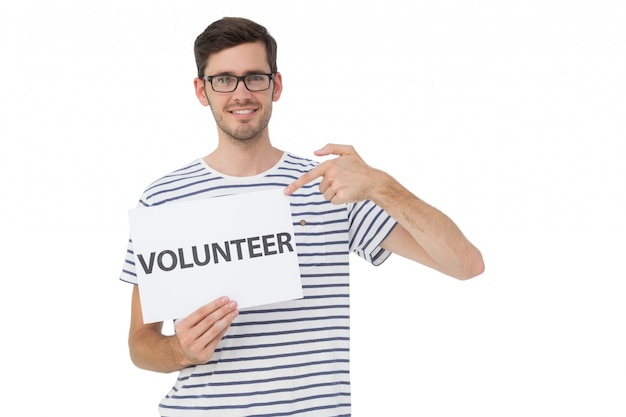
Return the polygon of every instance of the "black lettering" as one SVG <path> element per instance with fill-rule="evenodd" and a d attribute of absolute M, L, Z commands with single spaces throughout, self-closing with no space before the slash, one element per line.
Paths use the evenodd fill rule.
<path fill-rule="evenodd" d="M 192 251 L 193 255 L 194 263 L 199 266 L 203 266 L 207 265 L 210 261 L 210 253 L 209 246 L 210 245 L 206 244 L 204 245 L 205 259 L 202 261 L 199 260 L 198 255 L 197 247 L 195 246 L 192 247 Z"/>
<path fill-rule="evenodd" d="M 218 254 L 218 252 L 223 257 L 225 261 L 229 262 L 231 261 L 230 248 L 227 241 L 224 242 L 225 250 L 224 250 L 220 247 L 218 243 L 212 243 L 212 247 L 214 263 L 219 263 Z"/>
<path fill-rule="evenodd" d="M 141 254 L 136 255 L 143 270 L 146 275 L 153 272 L 155 261 L 162 271 L 172 271 L 180 265 L 181 269 L 191 268 L 195 266 L 207 266 L 211 261 L 211 252 L 215 265 L 221 261 L 232 262 L 231 245 L 235 247 L 237 259 L 241 261 L 244 257 L 244 244 L 247 244 L 247 255 L 251 258 L 273 255 L 286 252 L 294 252 L 293 237 L 289 232 L 278 233 L 226 241 L 221 244 L 217 242 L 203 245 L 204 253 L 203 257 L 202 249 L 197 246 L 191 246 L 191 251 L 193 262 L 186 263 L 184 248 L 179 248 L 175 251 L 171 250 L 164 250 L 159 253 L 151 252 L 148 260 Z"/>
<path fill-rule="evenodd" d="M 238 240 L 234 240 L 230 241 L 231 244 L 235 244 L 236 245 L 237 255 L 238 260 L 242 260 L 243 258 L 242 249 L 241 245 L 247 240 L 245 239 L 236 239 Z"/>
<path fill-rule="evenodd" d="M 170 271 L 176 268 L 178 261 L 176 255 L 173 251 L 169 250 L 165 250 L 161 252 L 160 252 L 157 259 L 157 263 L 160 269 L 164 271 Z M 163 259 L 164 255 L 169 255 L 171 258 L 171 265 L 167 268 L 163 263 Z"/>
<path fill-rule="evenodd" d="M 143 269 L 145 274 L 151 274 L 152 272 L 153 266 L 154 264 L 155 252 L 151 252 L 149 262 L 147 266 L 144 260 L 143 255 L 139 254 L 137 256 Z"/>
<path fill-rule="evenodd" d="M 181 269 L 189 268 L 194 266 L 193 263 L 187 264 L 185 264 L 183 250 L 182 248 L 178 248 L 178 253 L 180 261 L 180 265 Z"/>
<path fill-rule="evenodd" d="M 265 255 L 273 255 L 277 253 L 276 249 L 271 251 L 270 250 L 269 248 L 276 245 L 274 241 L 269 241 L 269 239 L 275 237 L 275 235 L 263 235 L 262 238 L 263 246 Z"/>
<path fill-rule="evenodd" d="M 254 245 L 253 242 L 258 241 L 260 237 L 253 237 L 247 239 L 250 259 L 251 258 L 253 258 L 262 256 L 262 253 L 255 253 L 253 250 L 258 249 L 262 246 L 258 245 Z"/>
<path fill-rule="evenodd" d="M 278 233 L 277 236 L 279 252 L 283 254 L 283 247 L 287 245 L 289 252 L 293 252 L 294 250 L 290 242 L 292 236 L 288 233 L 284 232 L 282 233 Z"/>

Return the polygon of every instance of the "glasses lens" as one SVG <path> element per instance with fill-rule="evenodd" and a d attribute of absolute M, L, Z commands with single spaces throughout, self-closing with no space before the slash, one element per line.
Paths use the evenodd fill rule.
<path fill-rule="evenodd" d="M 215 91 L 220 92 L 228 92 L 233 91 L 236 87 L 237 82 L 237 78 L 232 76 L 216 76 L 211 78 L 212 87 Z"/>
<path fill-rule="evenodd" d="M 253 74 L 245 77 L 244 80 L 246 87 L 251 91 L 260 91 L 265 90 L 269 88 L 270 81 L 270 77 L 265 74 Z"/>

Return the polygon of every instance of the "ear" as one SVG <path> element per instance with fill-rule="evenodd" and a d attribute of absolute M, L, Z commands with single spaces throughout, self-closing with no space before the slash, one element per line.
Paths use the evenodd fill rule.
<path fill-rule="evenodd" d="M 278 101 L 281 95 L 283 86 L 282 81 L 282 77 L 281 73 L 277 72 L 276 72 L 273 79 L 274 85 L 272 100 L 275 101 L 273 102 Z"/>
<path fill-rule="evenodd" d="M 198 99 L 203 106 L 209 106 L 210 104 L 208 100 L 207 95 L 205 89 L 205 81 L 199 78 L 195 78 L 194 81 L 194 86 L 196 95 Z"/>

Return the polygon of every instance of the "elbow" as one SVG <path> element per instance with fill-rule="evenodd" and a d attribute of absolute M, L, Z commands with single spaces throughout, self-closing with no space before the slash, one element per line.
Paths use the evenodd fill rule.
<path fill-rule="evenodd" d="M 140 356 L 135 346 L 135 343 L 133 343 L 132 337 L 129 337 L 128 342 L 128 346 L 129 356 L 131 361 L 137 368 L 142 369 L 146 369 L 146 368 L 141 359 L 141 354 Z"/>
<path fill-rule="evenodd" d="M 128 338 L 128 350 L 130 359 L 134 366 L 140 369 L 145 370 L 153 370 L 148 364 L 146 355 L 147 351 L 146 341 L 142 339 L 142 332 L 143 331 L 139 330 L 135 332 L 131 331 Z"/>
<path fill-rule="evenodd" d="M 483 258 L 481 253 L 476 248 L 472 254 L 468 255 L 465 259 L 462 266 L 459 270 L 453 277 L 459 280 L 468 280 L 477 276 L 481 275 L 485 270 L 485 266 Z"/>

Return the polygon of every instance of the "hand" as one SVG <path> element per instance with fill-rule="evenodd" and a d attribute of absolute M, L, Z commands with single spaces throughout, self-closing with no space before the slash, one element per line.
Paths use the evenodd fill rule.
<path fill-rule="evenodd" d="M 368 194 L 376 180 L 379 171 L 369 167 L 357 153 L 353 147 L 349 145 L 328 144 L 321 149 L 314 152 L 316 156 L 338 155 L 338 157 L 324 162 L 303 175 L 284 189 L 286 195 L 290 195 L 304 185 L 319 177 L 323 177 L 319 187 L 325 198 L 335 204 L 340 204 L 368 200 Z"/>
<path fill-rule="evenodd" d="M 176 328 L 176 334 L 185 358 L 182 362 L 190 362 L 187 366 L 191 365 L 207 363 L 212 356 L 217 345 L 229 328 L 233 320 L 238 315 L 237 304 L 226 297 L 222 297 L 213 301 L 210 303 L 201 307 L 177 323 Z"/>

